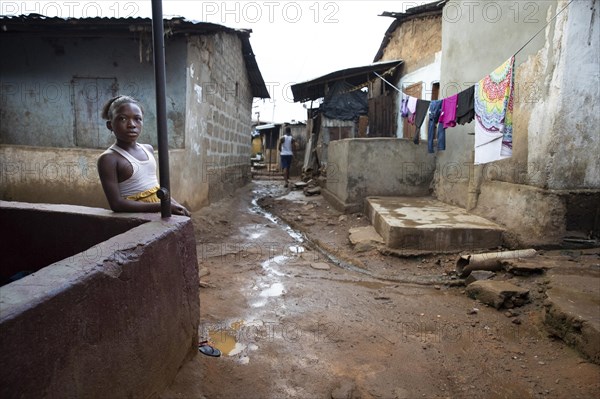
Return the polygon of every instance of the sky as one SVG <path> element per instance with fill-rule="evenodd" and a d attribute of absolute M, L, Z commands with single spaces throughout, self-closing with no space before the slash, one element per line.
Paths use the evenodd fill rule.
<path fill-rule="evenodd" d="M 262 1 L 230 1 L 163 0 L 163 17 L 182 16 L 189 20 L 209 22 L 240 29 L 251 29 L 250 42 L 271 98 L 266 100 L 254 99 L 252 119 L 279 123 L 306 120 L 306 110 L 301 103 L 294 103 L 290 86 L 339 70 L 372 63 L 383 39 L 385 32 L 392 22 L 393 18 L 378 16 L 385 11 L 404 12 L 409 8 L 430 2 L 432 0 L 398 1 L 364 1 L 351 0 L 323 1 L 309 0 L 287 1 L 268 0 Z M 107 0 L 83 1 L 68 0 L 60 1 L 21 1 L 0 1 L 0 15 L 15 15 L 35 13 L 52 16 L 80 18 L 85 17 L 152 17 L 151 1 Z"/>

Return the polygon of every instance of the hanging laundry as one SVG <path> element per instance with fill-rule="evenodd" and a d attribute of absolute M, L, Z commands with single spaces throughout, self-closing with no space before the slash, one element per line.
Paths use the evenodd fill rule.
<path fill-rule="evenodd" d="M 453 95 L 442 100 L 442 113 L 439 122 L 443 124 L 444 129 L 456 126 L 456 119 L 457 99 L 457 95 Z"/>
<path fill-rule="evenodd" d="M 431 102 L 429 108 L 429 118 L 428 141 L 428 153 L 434 153 L 433 143 L 436 133 L 436 124 L 437 126 L 437 144 L 438 151 L 445 150 L 445 131 L 443 123 L 438 123 L 442 110 L 442 106 L 443 100 L 435 100 Z"/>
<path fill-rule="evenodd" d="M 474 90 L 475 128 L 475 164 L 482 164 L 492 162 L 512 156 L 512 119 L 514 76 L 514 55 L 490 74 L 477 83 Z"/>
<path fill-rule="evenodd" d="M 407 95 L 404 93 L 402 93 L 401 107 L 400 108 L 401 116 L 404 118 L 408 117 L 408 109 L 407 105 L 408 101 L 408 95 Z"/>
<path fill-rule="evenodd" d="M 408 97 L 407 106 L 409 114 L 408 117 L 408 122 L 412 124 L 415 124 L 415 118 L 416 110 L 417 98 L 410 96 Z"/>
<path fill-rule="evenodd" d="M 415 117 L 415 121 L 416 131 L 413 140 L 414 144 L 419 144 L 420 136 L 420 130 L 430 105 L 430 101 L 425 100 L 417 99 Z"/>
<path fill-rule="evenodd" d="M 475 113 L 474 110 L 474 91 L 475 87 L 474 85 L 459 93 L 458 94 L 457 102 L 456 119 L 456 123 L 463 125 L 471 122 L 474 118 Z"/>

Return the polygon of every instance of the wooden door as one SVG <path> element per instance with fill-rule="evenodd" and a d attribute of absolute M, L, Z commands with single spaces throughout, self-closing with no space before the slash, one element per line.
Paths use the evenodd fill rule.
<path fill-rule="evenodd" d="M 404 89 L 404 93 L 408 95 L 416 98 L 421 100 L 422 90 L 422 81 L 409 86 Z M 408 119 L 404 117 L 403 122 L 403 138 L 411 139 L 414 137 L 416 130 L 416 126 L 412 124 L 408 123 Z"/>

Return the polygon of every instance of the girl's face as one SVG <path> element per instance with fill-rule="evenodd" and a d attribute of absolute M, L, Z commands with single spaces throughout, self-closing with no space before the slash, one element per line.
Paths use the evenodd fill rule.
<path fill-rule="evenodd" d="M 136 141 L 142 131 L 143 123 L 143 115 L 139 106 L 133 103 L 126 103 L 121 105 L 114 111 L 112 120 L 107 122 L 108 128 L 113 131 L 118 142 L 132 143 Z"/>

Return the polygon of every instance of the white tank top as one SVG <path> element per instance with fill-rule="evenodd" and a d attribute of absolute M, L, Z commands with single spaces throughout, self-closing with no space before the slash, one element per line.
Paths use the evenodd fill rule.
<path fill-rule="evenodd" d="M 148 155 L 148 160 L 144 161 L 138 160 L 126 151 L 114 144 L 105 152 L 113 151 L 119 154 L 129 161 L 133 168 L 133 173 L 130 178 L 122 182 L 118 183 L 120 193 L 122 197 L 127 197 L 159 186 L 159 185 L 156 175 L 156 162 L 152 153 L 142 145 L 137 144 Z"/>
<path fill-rule="evenodd" d="M 291 135 L 284 135 L 283 137 L 283 141 L 281 150 L 280 155 L 293 155 L 292 143 L 292 139 L 293 139 Z"/>

